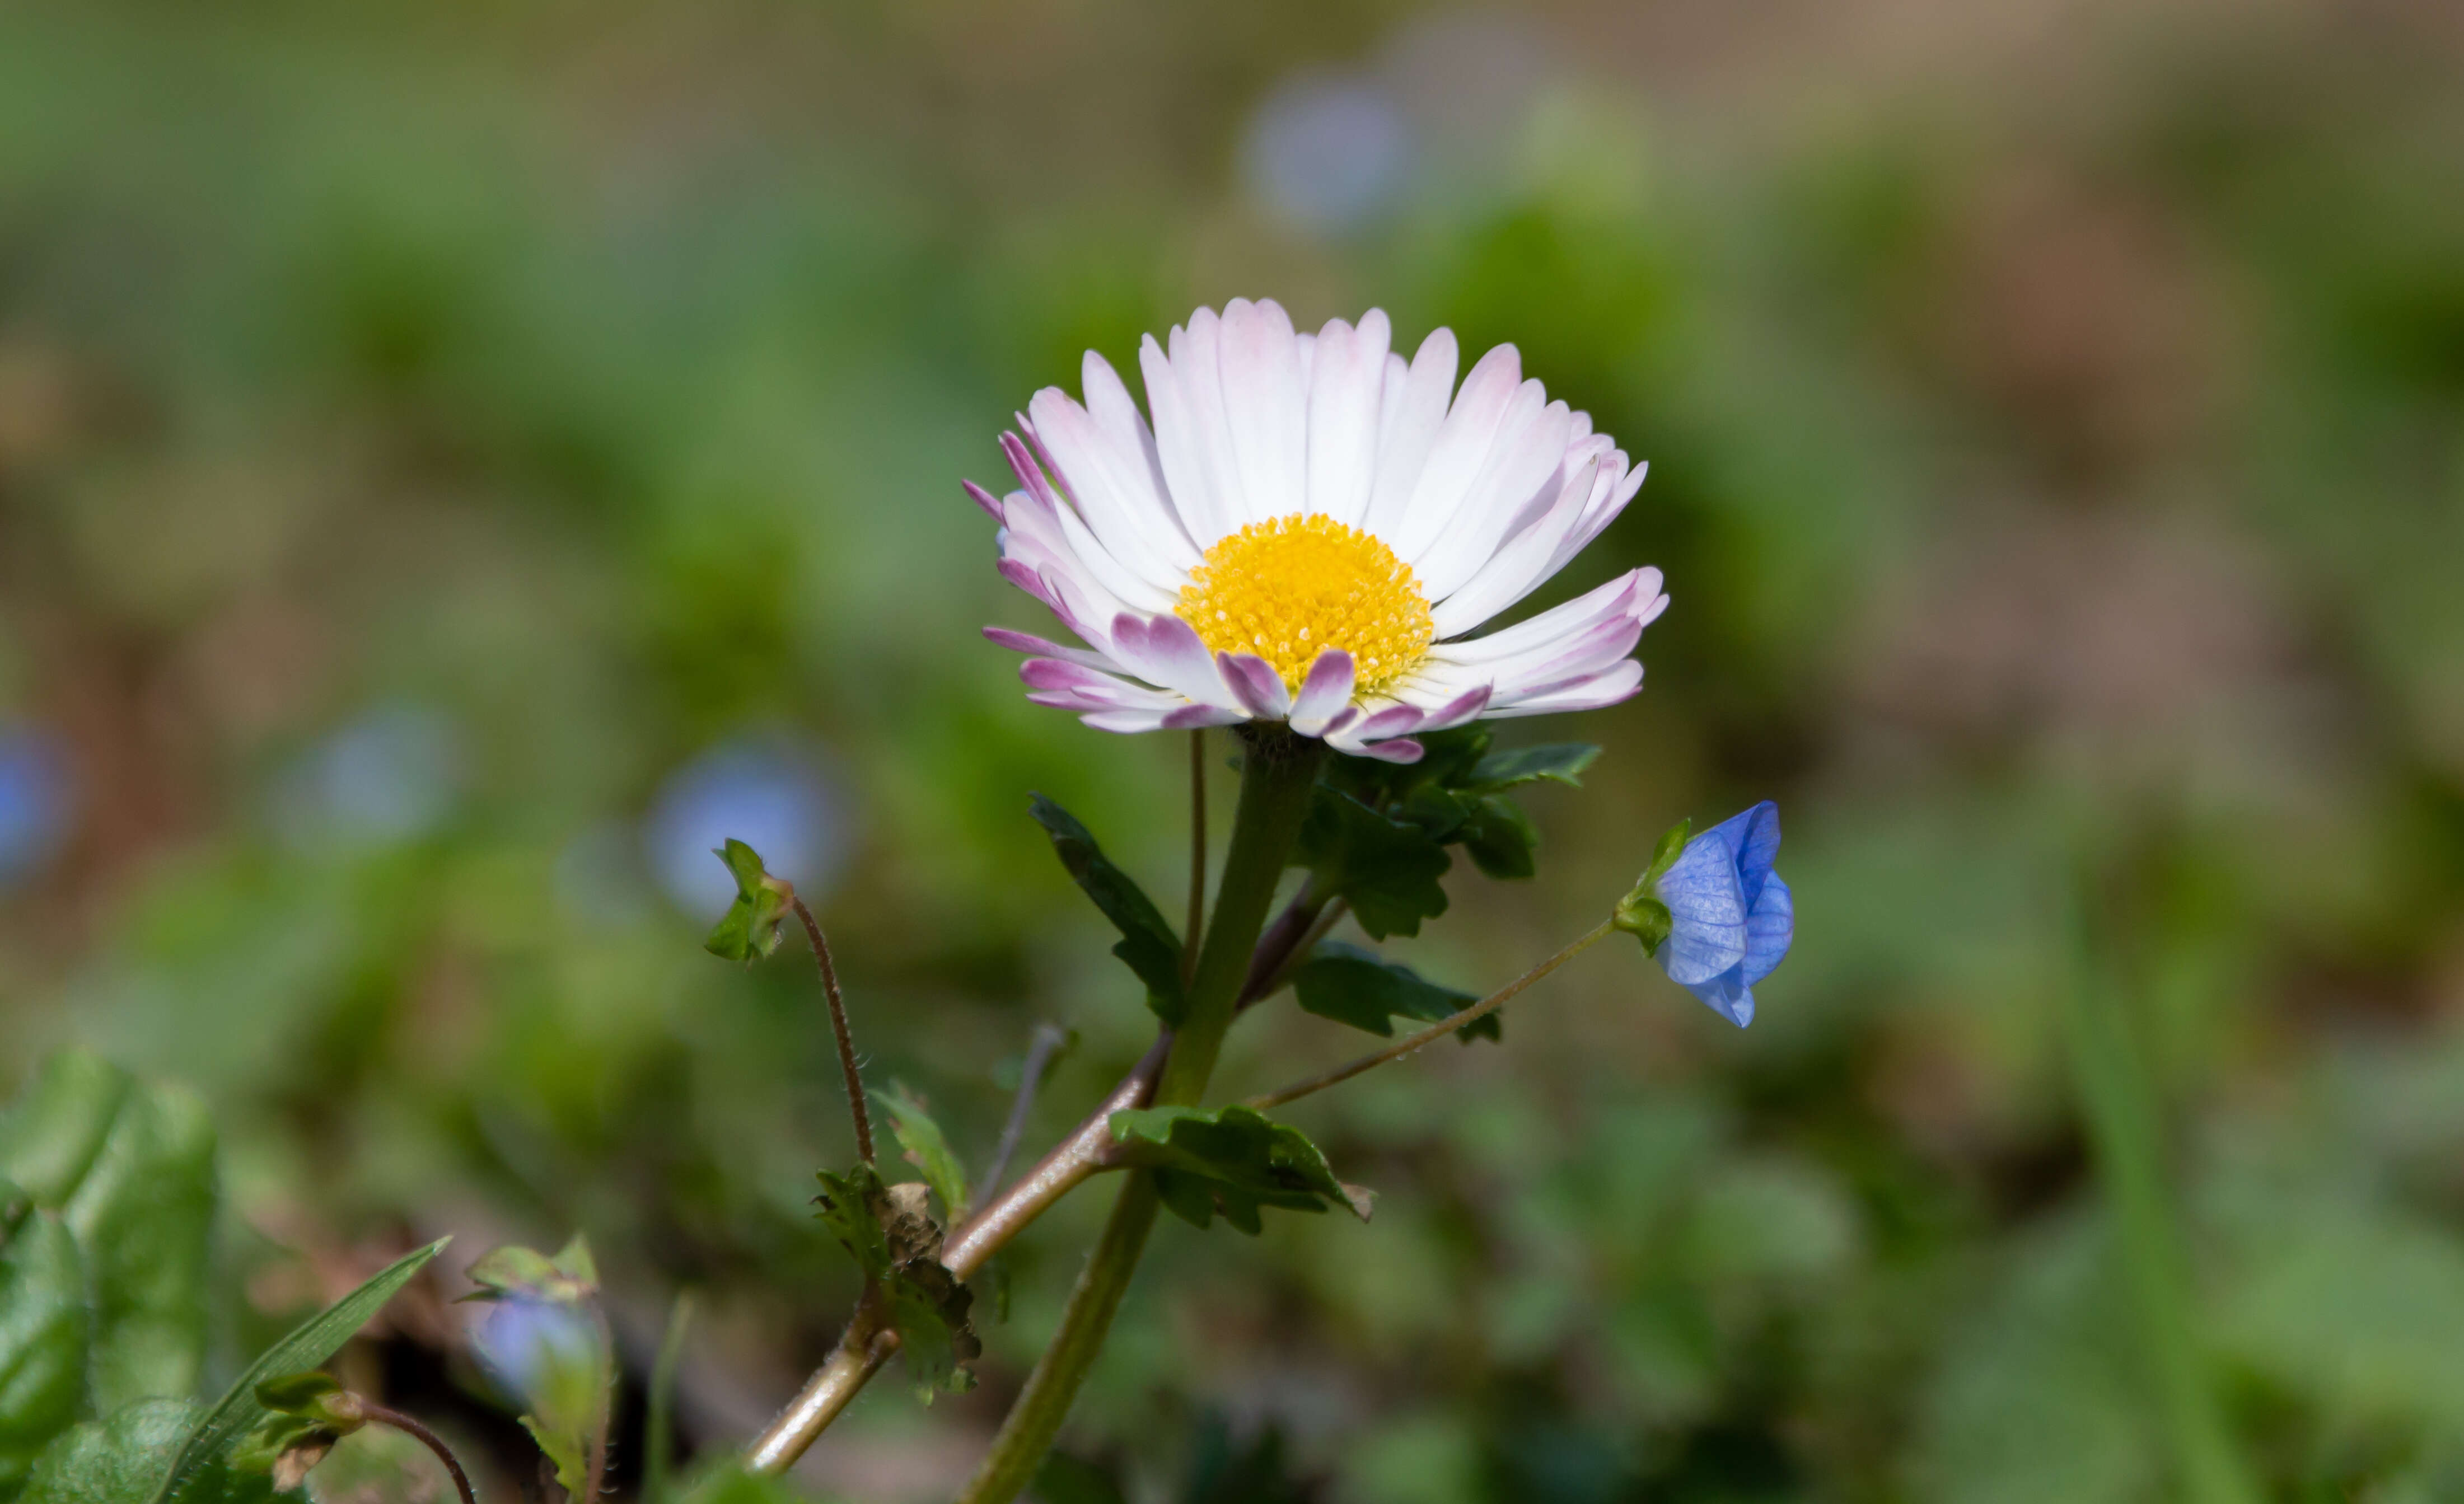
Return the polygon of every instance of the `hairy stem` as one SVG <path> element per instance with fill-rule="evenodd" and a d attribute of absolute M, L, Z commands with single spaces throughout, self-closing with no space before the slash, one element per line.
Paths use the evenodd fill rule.
<path fill-rule="evenodd" d="M 693 1291 L 687 1289 L 676 1296 L 652 1374 L 646 1421 L 647 1442 L 644 1491 L 646 1504 L 665 1504 L 671 1491 L 674 1437 L 674 1393 L 694 1303 Z"/>
<path fill-rule="evenodd" d="M 1515 996 L 1611 933 L 1615 923 L 1606 921 L 1513 981 L 1485 998 L 1382 1049 L 1361 1057 L 1342 1066 L 1274 1092 L 1248 1099 L 1244 1104 L 1262 1111 L 1311 1095 L 1427 1046 L 1454 1031 L 1492 1014 Z"/>
<path fill-rule="evenodd" d="M 386 1426 L 415 1439 L 436 1456 L 449 1472 L 463 1504 L 477 1504 L 475 1493 L 467 1474 L 452 1451 L 440 1436 L 421 1422 L 407 1414 L 361 1398 L 360 1408 L 367 1421 Z"/>
<path fill-rule="evenodd" d="M 1205 730 L 1199 727 L 1190 732 L 1191 824 L 1191 864 L 1182 969 L 1184 984 L 1192 978 L 1198 962 L 1204 913 L 1206 852 Z"/>
<path fill-rule="evenodd" d="M 1256 949 L 1277 884 L 1297 838 L 1323 752 L 1322 745 L 1277 728 L 1248 733 L 1241 796 L 1213 916 L 1189 991 L 1187 1011 L 1174 1037 L 1154 1099 L 1165 1105 L 1194 1104 L 1201 1098 L 1256 963 Z M 1056 1436 L 1105 1341 L 1160 1206 L 1151 1173 L 1133 1170 L 1065 1309 L 1061 1328 L 1027 1381 L 979 1471 L 960 1495 L 959 1504 L 1006 1504 L 1027 1485 Z"/>
<path fill-rule="evenodd" d="M 822 929 L 807 905 L 798 896 L 792 905 L 805 930 L 820 970 L 850 1107 L 859 1159 L 869 1166 L 876 1161 L 869 1114 L 843 996 L 835 971 L 831 950 Z"/>

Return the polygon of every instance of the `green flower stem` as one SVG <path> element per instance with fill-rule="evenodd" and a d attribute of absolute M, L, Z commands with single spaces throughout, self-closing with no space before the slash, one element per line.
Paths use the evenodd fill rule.
<path fill-rule="evenodd" d="M 1381 1049 L 1368 1054 L 1332 1070 L 1271 1093 L 1248 1099 L 1243 1105 L 1265 1111 L 1333 1086 L 1385 1063 L 1408 1056 L 1460 1029 L 1496 1012 L 1515 996 L 1605 937 L 1617 927 L 1614 921 L 1605 922 L 1483 1000 Z"/>
<path fill-rule="evenodd" d="M 1250 732 L 1232 836 L 1209 929 L 1199 956 L 1185 1018 L 1177 1031 L 1154 1099 L 1160 1105 L 1194 1105 L 1202 1096 L 1245 986 L 1277 883 L 1297 839 L 1323 751 L 1321 744 L 1276 730 Z M 1155 1218 L 1159 1201 L 1151 1173 L 1133 1170 L 1067 1305 L 1060 1329 L 1013 1406 L 979 1472 L 959 1496 L 958 1504 L 1007 1504 L 1032 1480 L 1104 1343 Z"/>

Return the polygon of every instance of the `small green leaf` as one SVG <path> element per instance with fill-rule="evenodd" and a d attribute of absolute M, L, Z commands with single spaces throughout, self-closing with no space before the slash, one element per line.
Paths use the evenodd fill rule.
<path fill-rule="evenodd" d="M 980 1356 L 981 1345 L 969 1321 L 973 1293 L 935 1258 L 918 1258 L 902 1263 L 884 1283 L 891 1325 L 899 1332 L 909 1374 L 919 1395 L 928 1401 L 938 1391 L 964 1392 L 973 1387 L 973 1374 L 965 1365 Z"/>
<path fill-rule="evenodd" d="M 1112 950 L 1148 988 L 1150 1008 L 1167 1025 L 1178 1027 L 1187 1008 L 1181 970 L 1182 947 L 1178 936 L 1152 901 L 1126 873 L 1107 859 L 1087 828 L 1059 805 L 1039 794 L 1033 796 L 1030 814 L 1048 833 L 1056 852 L 1069 875 L 1124 937 Z"/>
<path fill-rule="evenodd" d="M 741 961 L 748 965 L 774 952 L 781 942 L 781 925 L 794 904 L 793 886 L 767 874 L 761 857 L 744 841 L 731 839 L 715 851 L 735 877 L 738 889 L 738 896 L 704 942 L 706 950 L 724 959 Z"/>
<path fill-rule="evenodd" d="M 187 1435 L 173 1464 L 150 1497 L 158 1504 L 177 1498 L 203 1501 L 210 1494 L 188 1492 L 193 1484 L 201 1489 L 227 1469 L 232 1450 L 268 1411 L 255 1398 L 254 1385 L 269 1377 L 319 1365 L 326 1362 L 403 1287 L 444 1249 L 451 1238 L 442 1238 L 395 1261 L 350 1294 L 297 1328 L 258 1357 Z"/>
<path fill-rule="evenodd" d="M 1157 1170 L 1157 1188 L 1167 1207 L 1201 1229 L 1209 1225 L 1209 1211 L 1219 1211 L 1243 1232 L 1256 1234 L 1262 1206 L 1322 1212 L 1330 1202 L 1344 1205 L 1365 1221 L 1369 1213 L 1370 1193 L 1338 1181 L 1316 1145 L 1303 1132 L 1240 1104 L 1208 1111 L 1187 1106 L 1127 1110 L 1113 1114 L 1109 1123 L 1124 1162 Z"/>
<path fill-rule="evenodd" d="M 960 1367 L 980 1354 L 980 1344 L 968 1321 L 973 1294 L 940 1261 L 944 1231 L 928 1213 L 928 1187 L 920 1182 L 885 1186 L 870 1166 L 858 1166 L 845 1176 L 821 1171 L 824 1193 L 815 1200 L 824 1224 L 855 1259 L 866 1279 L 881 1284 L 891 1325 L 900 1333 L 911 1375 L 926 1397 L 940 1389 L 962 1390 L 972 1385 L 973 1376 Z"/>
<path fill-rule="evenodd" d="M 850 1253 L 866 1280 L 883 1277 L 893 1264 L 884 1222 L 890 1214 L 887 1190 L 874 1168 L 861 1164 L 843 1176 L 825 1170 L 817 1173 L 823 1192 L 815 1198 L 816 1214 L 832 1236 Z"/>
<path fill-rule="evenodd" d="M 948 1144 L 945 1135 L 921 1102 L 901 1083 L 893 1080 L 890 1092 L 874 1094 L 890 1114 L 892 1134 L 901 1147 L 905 1160 L 918 1168 L 941 1202 L 947 1226 L 956 1226 L 964 1219 L 967 1209 L 966 1172 Z"/>
<path fill-rule="evenodd" d="M 1652 862 L 1617 905 L 1612 918 L 1616 927 L 1638 936 L 1647 955 L 1656 955 L 1658 948 L 1666 941 L 1673 924 L 1672 916 L 1654 891 L 1655 885 L 1683 851 L 1690 830 L 1690 819 L 1682 820 L 1665 832 L 1658 844 Z"/>
<path fill-rule="evenodd" d="M 340 1392 L 341 1387 L 334 1378 L 320 1370 L 308 1370 L 275 1376 L 259 1382 L 253 1391 L 258 1403 L 270 1411 L 305 1414 L 313 1411 L 325 1397 Z"/>
<path fill-rule="evenodd" d="M 1578 787 L 1580 774 L 1598 757 L 1601 749 L 1594 744 L 1556 743 L 1505 751 L 1486 755 L 1473 768 L 1462 786 L 1469 792 L 1486 795 L 1542 780 Z"/>
<path fill-rule="evenodd" d="M 20 1504 L 124 1504 L 168 1493 L 166 1476 L 187 1457 L 182 1439 L 189 1435 L 196 1408 L 185 1400 L 151 1399 L 125 1406 L 100 1421 L 84 1423 L 62 1434 L 41 1456 Z M 272 1498 L 269 1481 L 231 1476 L 223 1457 L 216 1456 L 210 1468 L 201 1467 L 184 1474 L 193 1486 L 186 1497 L 197 1504 L 244 1504 Z"/>
<path fill-rule="evenodd" d="M 514 1298 L 540 1300 L 568 1305 L 583 1303 L 597 1296 L 597 1274 L 585 1238 L 578 1233 L 554 1258 L 526 1247 L 512 1244 L 490 1251 L 469 1266 L 465 1276 L 480 1288 L 458 1298 L 463 1301 L 488 1301 Z"/>
<path fill-rule="evenodd" d="M 569 1500 L 584 1497 L 587 1488 L 587 1439 L 580 1433 L 553 1426 L 531 1414 L 522 1414 L 520 1423 L 541 1453 L 549 1461 Z"/>
<path fill-rule="evenodd" d="M 89 1319 L 84 1264 L 74 1237 L 54 1214 L 32 1210 L 24 1215 L 0 1253 L 0 1498 L 15 1495 L 45 1447 L 77 1421 L 84 1396 Z"/>
<path fill-rule="evenodd" d="M 1492 795 L 1478 799 L 1469 817 L 1458 828 L 1457 837 L 1478 868 L 1488 877 L 1504 880 L 1529 879 L 1535 873 L 1534 852 L 1539 834 L 1526 813 L 1511 800 Z"/>
<path fill-rule="evenodd" d="M 1385 961 L 1374 953 L 1337 941 L 1322 942 L 1292 976 L 1296 1000 L 1305 1011 L 1384 1036 L 1392 1035 L 1395 1015 L 1421 1022 L 1438 1022 L 1477 1001 L 1474 995 L 1428 982 L 1404 965 Z M 1486 1018 L 1466 1027 L 1478 1031 Z"/>
<path fill-rule="evenodd" d="M 1440 880 L 1452 864 L 1441 842 L 1416 824 L 1397 820 L 1323 783 L 1315 790 L 1299 840 L 1299 862 L 1310 868 L 1323 888 L 1347 900 L 1358 923 L 1374 937 L 1418 934 L 1420 921 L 1445 912 L 1447 898 Z"/>

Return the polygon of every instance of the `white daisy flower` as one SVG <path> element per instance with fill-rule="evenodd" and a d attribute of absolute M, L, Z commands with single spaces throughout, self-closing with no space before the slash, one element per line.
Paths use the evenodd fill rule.
<path fill-rule="evenodd" d="M 1084 407 L 1058 387 L 1039 391 L 1001 444 L 1023 489 L 999 498 L 970 482 L 967 490 L 1000 524 L 1001 572 L 1053 611 L 1086 645 L 1076 648 L 996 626 L 986 636 L 1031 656 L 1021 669 L 1034 702 L 1080 711 L 1087 725 L 1118 732 L 1277 721 L 1347 752 L 1408 763 L 1421 754 L 1413 735 L 1474 720 L 1607 707 L 1639 691 L 1643 666 L 1626 656 L 1667 602 L 1659 569 L 1637 569 L 1573 600 L 1485 636 L 1470 635 L 1552 577 L 1625 507 L 1645 473 L 1590 422 L 1523 376 L 1513 345 L 1489 350 L 1455 389 L 1458 351 L 1450 330 L 1437 329 L 1409 362 L 1393 351 L 1383 312 L 1298 334 L 1276 302 L 1233 299 L 1220 316 L 1201 308 L 1162 345 L 1148 336 L 1140 355 L 1153 428 L 1111 366 L 1090 350 L 1083 361 Z"/>

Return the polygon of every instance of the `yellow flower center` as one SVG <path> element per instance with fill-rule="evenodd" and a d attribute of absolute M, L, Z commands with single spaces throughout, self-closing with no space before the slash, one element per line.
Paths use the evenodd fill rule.
<path fill-rule="evenodd" d="M 1212 651 L 1252 652 L 1272 665 L 1287 686 L 1297 690 L 1317 655 L 1328 648 L 1349 651 L 1355 667 L 1355 693 L 1375 692 L 1419 665 L 1434 638 L 1433 615 L 1412 571 L 1381 539 L 1321 514 L 1294 514 L 1252 524 L 1215 542 L 1180 593 L 1177 611 Z"/>

